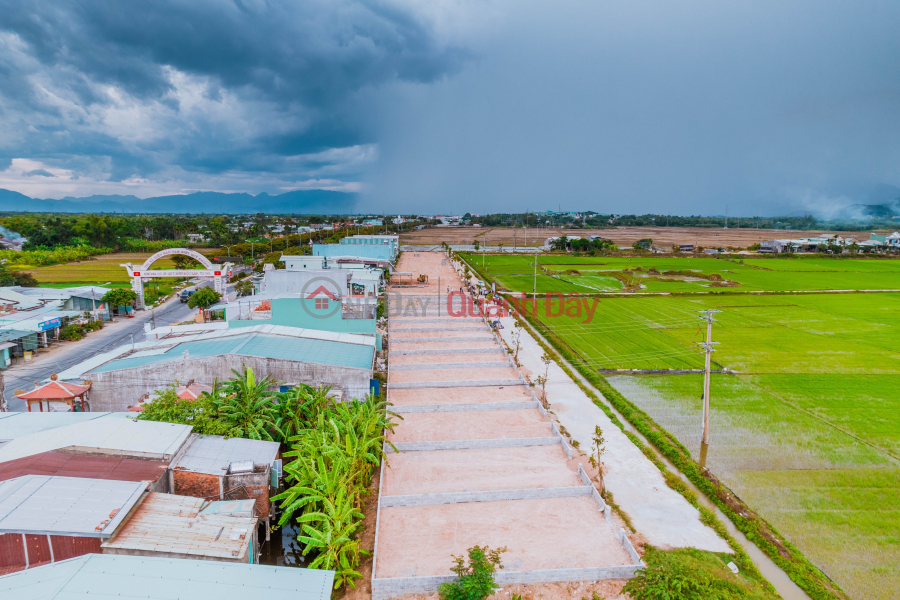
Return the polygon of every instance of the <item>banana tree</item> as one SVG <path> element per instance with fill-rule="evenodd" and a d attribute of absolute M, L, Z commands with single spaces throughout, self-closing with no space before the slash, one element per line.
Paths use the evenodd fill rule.
<path fill-rule="evenodd" d="M 258 440 L 274 441 L 271 433 L 284 437 L 276 424 L 277 412 L 274 402 L 275 392 L 269 389 L 278 384 L 268 375 L 258 382 L 251 367 L 245 367 L 243 374 L 233 369 L 234 377 L 225 385 L 225 397 L 216 400 L 220 421 L 228 427 L 232 436 Z"/>

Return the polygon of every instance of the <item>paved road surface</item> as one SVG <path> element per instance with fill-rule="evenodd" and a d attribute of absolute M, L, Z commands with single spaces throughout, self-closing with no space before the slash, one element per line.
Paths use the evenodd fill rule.
<path fill-rule="evenodd" d="M 133 319 L 117 319 L 117 323 L 91 335 L 78 342 L 65 344 L 48 356 L 38 355 L 33 362 L 25 364 L 21 362 L 4 371 L 5 393 L 10 411 L 26 411 L 25 402 L 14 395 L 14 391 L 20 389 L 28 390 L 33 388 L 35 381 L 44 381 L 54 372 L 58 373 L 100 353 L 106 352 L 125 344 L 131 344 L 133 335 L 134 342 L 144 341 L 144 324 L 155 318 L 157 327 L 190 319 L 195 313 L 195 309 L 190 309 L 175 296 L 153 311 L 139 311 Z M 200 279 L 195 287 L 209 287 L 212 283 L 212 279 Z"/>

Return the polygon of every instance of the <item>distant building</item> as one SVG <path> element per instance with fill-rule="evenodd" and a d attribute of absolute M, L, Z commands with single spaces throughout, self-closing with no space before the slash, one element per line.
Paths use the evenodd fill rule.
<path fill-rule="evenodd" d="M 280 260 L 284 263 L 287 270 L 313 269 L 320 270 L 325 268 L 326 258 L 323 256 L 297 255 L 290 255 L 282 254 Z"/>
<path fill-rule="evenodd" d="M 900 247 L 900 233 L 896 232 L 888 235 L 870 234 L 870 241 L 876 241 L 885 246 L 893 248 Z"/>

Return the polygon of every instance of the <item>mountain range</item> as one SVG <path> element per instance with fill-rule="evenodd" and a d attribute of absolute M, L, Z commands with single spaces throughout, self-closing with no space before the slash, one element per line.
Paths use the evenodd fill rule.
<path fill-rule="evenodd" d="M 352 214 L 357 206 L 358 194 L 323 190 L 297 190 L 274 196 L 264 193 L 255 196 L 244 193 L 198 192 L 192 194 L 163 196 L 142 199 L 129 195 L 95 195 L 81 198 L 67 197 L 60 199 L 36 199 L 11 190 L 0 189 L 0 212 L 113 213 L 208 213 L 253 214 L 259 212 L 282 214 Z"/>

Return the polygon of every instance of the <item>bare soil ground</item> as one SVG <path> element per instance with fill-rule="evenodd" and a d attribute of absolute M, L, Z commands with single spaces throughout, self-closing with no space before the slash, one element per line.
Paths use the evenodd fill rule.
<path fill-rule="evenodd" d="M 476 381 L 517 379 L 517 372 L 509 366 L 495 368 L 473 367 L 469 369 L 440 369 L 442 368 L 404 371 L 391 370 L 389 383 L 399 383 L 403 382 L 412 383 L 446 382 L 463 381 Z"/>
<path fill-rule="evenodd" d="M 574 486 L 583 485 L 576 473 L 559 466 L 568 459 L 559 444 L 551 446 L 540 446 L 475 450 L 450 450 L 427 452 L 409 452 L 389 456 L 390 469 L 385 469 L 384 492 L 386 496 L 453 492 L 462 490 L 470 492 L 496 490 Z M 502 469 L 497 468 L 498 463 L 504 464 Z"/>
<path fill-rule="evenodd" d="M 467 503 L 381 509 L 377 573 L 378 578 L 444 575 L 452 565 L 452 555 L 464 555 L 466 550 L 475 545 L 487 545 L 492 548 L 508 547 L 502 561 L 509 570 L 518 571 L 622 565 L 630 564 L 630 559 L 591 497 L 549 499 Z"/>
<path fill-rule="evenodd" d="M 391 391 L 390 401 L 396 406 L 411 405 L 425 405 L 456 404 L 463 403 L 467 404 L 501 402 L 523 402 L 533 400 L 524 386 L 498 386 L 492 387 L 429 388 L 417 389 L 395 389 Z"/>
<path fill-rule="evenodd" d="M 502 362 L 506 363 L 507 357 L 503 354 L 495 351 L 493 352 L 457 354 L 450 353 L 446 354 L 410 355 L 403 355 L 391 357 L 391 363 L 392 367 L 411 365 L 464 364 L 472 363 L 476 364 Z"/>
<path fill-rule="evenodd" d="M 543 417 L 537 410 L 503 410 L 499 411 L 486 411 L 427 413 L 411 413 L 403 415 L 404 419 L 396 430 L 388 436 L 393 443 L 406 442 L 493 439 L 548 437 L 552 435 L 550 422 Z"/>
<path fill-rule="evenodd" d="M 693 244 L 706 247 L 725 247 L 744 248 L 764 240 L 788 238 L 811 237 L 824 233 L 842 233 L 829 231 L 793 230 L 657 227 L 622 227 L 598 229 L 572 229 L 554 228 L 528 229 L 453 227 L 449 228 L 432 228 L 401 234 L 401 243 L 415 245 L 438 245 L 442 243 L 470 245 L 476 241 L 482 245 L 495 246 L 502 243 L 504 247 L 523 246 L 541 246 L 548 237 L 571 236 L 585 237 L 596 236 L 612 240 L 621 246 L 628 246 L 639 240 L 649 238 L 657 245 L 664 247 L 680 244 Z"/>

